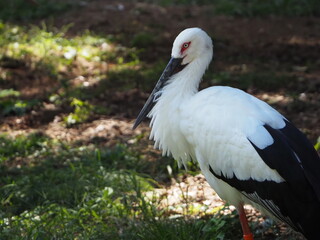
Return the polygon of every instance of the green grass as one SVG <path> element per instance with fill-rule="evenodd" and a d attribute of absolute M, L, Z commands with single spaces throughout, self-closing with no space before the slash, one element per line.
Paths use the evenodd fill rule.
<path fill-rule="evenodd" d="M 163 0 L 159 1 L 151 0 L 143 0 L 147 2 L 166 6 L 171 5 L 213 5 L 214 13 L 217 14 L 243 16 L 250 16 L 248 17 L 257 16 L 277 15 L 292 16 L 307 16 L 311 15 L 316 16 L 320 16 L 320 10 L 318 6 L 318 0 L 271 0 L 267 1 L 255 0 L 251 1 L 241 0 L 218 0 L 213 2 L 209 0 Z M 8 2 L 4 1 L 0 1 L 0 19 L 7 21 L 26 21 L 43 18 L 54 17 L 66 11 L 78 8 L 82 5 L 75 1 L 33 0 L 38 3 L 33 5 L 32 0 L 12 0 Z M 142 43 L 148 43 L 152 41 L 152 37 L 144 38 L 140 41 L 139 39 L 143 34 L 140 36 L 136 36 L 133 41 L 133 45 L 135 42 Z"/>
<path fill-rule="evenodd" d="M 230 216 L 217 215 L 213 218 L 209 219 L 192 219 L 188 220 L 184 219 L 168 219 L 160 221 L 152 220 L 154 221 L 147 221 L 143 222 L 137 232 L 137 236 L 133 239 L 146 240 L 159 240 L 157 239 L 166 240 L 210 240 L 214 239 L 218 240 L 227 239 L 234 239 L 237 237 L 241 238 L 241 233 L 235 229 L 238 225 L 237 221 L 234 216 L 230 218 Z M 228 229 L 232 230 L 234 232 L 228 232 Z"/>
<path fill-rule="evenodd" d="M 0 19 L 5 20 L 13 20 L 17 21 L 18 20 L 22 21 L 42 18 L 45 17 L 54 16 L 65 11 L 75 7 L 75 4 L 70 1 L 58 1 L 36 0 L 32 1 L 22 0 L 11 0 L 7 2 L 5 1 L 0 1 Z"/>
<path fill-rule="evenodd" d="M 314 146 L 317 151 L 319 151 L 320 149 L 320 136 L 319 136 L 315 145 L 316 146 Z"/>
<path fill-rule="evenodd" d="M 253 0 L 249 1 L 245 0 L 218 0 L 214 1 L 206 0 L 173 0 L 175 1 L 167 0 L 156 1 L 152 0 L 146 0 L 146 2 L 151 2 L 155 4 L 160 4 L 165 6 L 172 5 L 209 5 L 213 6 L 213 10 L 215 14 L 225 15 L 240 16 L 250 17 L 257 16 L 267 16 L 271 15 L 282 16 L 319 16 L 320 14 L 319 4 L 317 0 L 270 0 L 266 1 L 258 0 Z"/>
<path fill-rule="evenodd" d="M 320 15 L 320 11 L 319 6 L 317 0 L 271 0 L 267 1 L 255 0 L 251 1 L 241 0 L 242 1 L 232 0 L 228 1 L 224 0 L 217 0 L 214 6 L 214 10 L 216 14 L 234 15 L 251 17 L 256 16 L 266 16 L 270 15 L 283 16 L 307 16 L 311 15 L 318 16 Z"/>
<path fill-rule="evenodd" d="M 7 23 L 0 22 L 0 65 L 3 69 L 0 74 L 0 115 L 4 116 L 11 115 L 22 115 L 31 111 L 36 108 L 42 108 L 37 98 L 26 97 L 23 91 L 17 91 L 15 87 L 17 81 L 25 81 L 19 74 L 21 72 L 32 77 L 48 83 L 49 88 L 41 100 L 45 100 L 54 104 L 59 108 L 69 109 L 73 111 L 65 117 L 67 126 L 85 122 L 94 114 L 106 113 L 105 107 L 97 106 L 89 101 L 103 93 L 109 88 L 128 89 L 145 85 L 145 79 L 149 79 L 151 72 L 142 71 L 138 48 L 128 48 L 115 43 L 112 36 L 100 36 L 87 32 L 72 38 L 66 36 L 67 26 L 61 29 L 55 29 L 44 24 L 40 27 L 36 26 L 24 27 Z M 89 81 L 94 81 L 94 85 L 88 85 Z M 77 78 L 83 79 L 81 81 L 73 82 Z"/>
<path fill-rule="evenodd" d="M 39 133 L 35 133 L 31 134 L 27 137 L 22 135 L 18 136 L 13 140 L 9 138 L 5 135 L 0 135 L 0 141 L 1 145 L 0 150 L 0 163 L 4 162 L 13 158 L 14 157 L 24 157 L 36 152 L 37 150 L 41 150 L 42 149 L 47 150 L 47 146 L 48 138 L 45 136 Z"/>
<path fill-rule="evenodd" d="M 33 107 L 39 105 L 39 101 L 35 99 L 29 100 L 25 100 L 19 99 L 20 95 L 20 92 L 12 89 L 2 89 L 4 90 L 0 90 L 0 116 L 15 115 L 19 115 L 17 116 L 23 115 L 27 111 Z"/>
<path fill-rule="evenodd" d="M 47 25 L 26 27 L 0 22 L 0 66 L 3 70 L 0 75 L 0 115 L 4 116 L 13 115 L 22 115 L 42 108 L 41 102 L 45 101 L 54 104 L 57 109 L 67 109 L 68 113 L 63 116 L 64 122 L 69 126 L 88 121 L 95 115 L 104 114 L 109 111 L 107 106 L 99 105 L 101 101 L 91 101 L 109 91 L 120 90 L 126 90 L 134 88 L 147 89 L 151 88 L 165 65 L 162 61 L 150 64 L 143 63 L 140 59 L 140 55 L 144 50 L 133 45 L 142 46 L 149 45 L 149 41 L 141 41 L 144 37 L 138 34 L 132 43 L 133 47 L 125 47 L 115 42 L 115 37 L 97 35 L 87 32 L 71 38 L 66 36 L 67 26 L 61 29 L 56 29 Z M 22 91 L 16 90 L 16 85 L 23 86 L 25 74 L 33 78 L 47 83 L 37 87 L 39 89 L 47 84 L 41 95 L 41 100 L 37 99 L 39 94 L 31 99 Z"/>
<path fill-rule="evenodd" d="M 100 62 L 103 54 L 107 54 L 108 51 L 101 51 L 102 47 L 109 44 L 109 40 L 105 38 L 94 36 L 89 33 L 84 33 L 83 35 L 70 39 L 65 36 L 68 26 L 63 29 L 50 29 L 44 24 L 40 27 L 33 26 L 29 28 L 0 22 L 0 64 L 6 66 L 10 60 L 13 63 L 20 63 L 32 69 L 49 73 L 53 77 L 57 76 L 60 72 L 64 71 L 65 67 L 69 67 L 76 61 L 85 61 Z M 10 66 L 14 68 L 19 66 Z"/>
<path fill-rule="evenodd" d="M 100 147 L 101 140 L 90 144 L 80 143 L 64 143 L 40 133 L 12 137 L 0 134 L 0 239 L 135 239 L 144 240 L 161 239 L 165 240 L 202 239 L 206 240 L 219 239 L 241 239 L 240 226 L 235 213 L 225 216 L 219 212 L 214 215 L 198 216 L 199 211 L 188 210 L 183 217 L 175 218 L 170 209 L 161 208 L 159 196 L 149 199 L 145 198 L 145 192 L 150 191 L 159 186 L 158 181 L 167 183 L 182 174 L 177 165 L 171 158 L 162 158 L 154 162 L 131 146 L 121 145 L 112 148 Z M 66 33 L 69 26 L 59 29 L 44 24 L 24 26 L 18 25 L 17 21 L 27 21 L 56 15 L 75 7 L 71 2 L 36 0 L 39 4 L 33 5 L 24 0 L 14 0 L 7 2 L 0 2 L 0 102 L 0 117 L 17 116 L 40 111 L 44 103 L 54 105 L 56 109 L 63 109 L 67 112 L 57 114 L 68 127 L 88 121 L 96 114 L 105 114 L 109 111 L 108 106 L 100 106 L 99 102 L 106 95 L 115 91 L 125 91 L 134 88 L 150 91 L 165 66 L 167 59 L 147 63 L 142 60 L 147 49 L 156 43 L 154 36 L 147 31 L 135 34 L 131 40 L 127 42 L 127 36 L 96 35 L 91 32 L 85 32 L 73 37 L 68 37 Z M 312 15 L 320 15 L 315 0 L 303 1 L 292 0 L 252 1 L 219 0 L 214 2 L 213 8 L 215 13 L 242 16 L 287 15 L 291 16 Z M 290 76 L 267 72 L 235 74 L 227 72 L 213 73 L 209 72 L 205 78 L 215 84 L 230 85 L 244 89 L 252 87 L 264 90 L 282 88 L 294 83 L 295 79 Z M 22 89 L 15 89 L 19 76 L 23 86 L 26 76 L 32 76 L 32 79 L 49 79 L 51 89 L 43 96 L 27 97 Z M 211 0 L 179 0 L 173 1 L 161 0 L 161 4 L 212 4 Z M 197 166 L 191 163 L 188 168 L 197 173 Z M 88 86 L 82 83 L 93 79 L 96 83 Z M 167 165 L 173 170 L 173 174 L 168 174 Z M 121 45 L 120 41 L 128 43 L 126 47 Z M 76 82 L 79 77 L 84 80 Z M 20 77 L 19 71 L 24 72 Z"/>
<path fill-rule="evenodd" d="M 119 146 L 112 149 L 100 149 L 93 146 L 87 146 L 73 147 L 49 138 L 40 134 L 33 134 L 26 136 L 21 135 L 14 138 L 1 135 L 0 156 L 1 161 L 0 170 L 0 194 L 1 198 L 0 207 L 0 239 L 45 239 L 49 237 L 53 239 L 177 239 L 227 239 L 229 228 L 239 228 L 237 220 L 217 213 L 214 218 L 207 216 L 203 219 L 183 218 L 168 220 L 169 210 L 159 208 L 159 198 L 145 199 L 144 191 L 152 190 L 157 184 L 147 172 L 148 164 L 143 157 L 124 146 Z M 21 166 L 11 163 L 16 161 L 22 161 Z M 238 231 L 236 236 L 240 236 Z"/>
<path fill-rule="evenodd" d="M 234 73 L 225 71 L 221 72 L 216 72 L 209 70 L 204 77 L 204 83 L 208 82 L 211 85 L 222 85 L 234 87 L 239 88 L 243 90 L 246 90 L 250 88 L 254 88 L 260 91 L 269 91 L 283 89 L 294 89 L 297 78 L 286 73 L 281 73 L 275 74 L 274 72 L 266 71 L 255 71 L 243 73 Z"/>

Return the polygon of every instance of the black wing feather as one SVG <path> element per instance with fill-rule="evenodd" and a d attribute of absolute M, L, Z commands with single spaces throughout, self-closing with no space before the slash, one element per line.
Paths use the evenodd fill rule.
<path fill-rule="evenodd" d="M 251 178 L 247 180 L 240 180 L 233 176 L 233 178 L 226 178 L 221 172 L 221 175 L 216 174 L 209 165 L 209 169 L 212 174 L 219 179 L 222 180 L 237 189 L 249 199 L 263 207 L 273 215 L 280 220 L 287 223 L 289 225 L 294 229 L 298 231 L 301 230 L 292 222 L 291 218 L 298 218 L 297 216 L 293 217 L 294 216 L 289 217 L 289 209 L 279 206 L 285 206 L 290 204 L 291 209 L 295 205 L 294 201 L 296 201 L 287 183 L 283 182 L 279 183 L 272 181 L 267 180 L 263 181 L 258 181 Z M 283 198 L 283 194 L 278 193 L 285 193 L 288 198 Z"/>
<path fill-rule="evenodd" d="M 303 171 L 310 184 L 311 184 L 320 202 L 320 159 L 318 154 L 312 144 L 308 140 L 303 133 L 296 128 L 293 124 L 286 120 L 286 127 L 279 130 L 285 137 L 285 139 L 293 151 L 296 153 L 300 160 L 303 168 Z"/>

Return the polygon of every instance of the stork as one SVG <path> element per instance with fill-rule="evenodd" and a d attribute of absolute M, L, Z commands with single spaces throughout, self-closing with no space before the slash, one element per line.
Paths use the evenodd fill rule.
<path fill-rule="evenodd" d="M 150 138 L 155 141 L 155 147 L 161 149 L 164 155 L 171 155 L 179 162 L 185 165 L 189 160 L 196 160 L 199 164 L 201 170 L 210 185 L 220 197 L 236 207 L 238 211 L 244 239 L 253 239 L 243 207 L 244 204 L 250 204 L 265 213 L 287 224 L 310 240 L 320 239 L 320 172 L 320 158 L 312 145 L 303 134 L 287 119 L 268 104 L 241 90 L 225 86 L 215 86 L 199 91 L 198 87 L 204 73 L 213 57 L 213 46 L 211 38 L 201 28 L 188 28 L 181 32 L 176 38 L 173 44 L 171 58 L 152 92 L 134 123 L 133 130 L 147 117 L 151 118 L 151 133 Z"/>

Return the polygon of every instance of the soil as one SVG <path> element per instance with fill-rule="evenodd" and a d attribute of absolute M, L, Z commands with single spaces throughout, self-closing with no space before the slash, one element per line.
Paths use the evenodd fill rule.
<path fill-rule="evenodd" d="M 320 89 L 320 18 L 310 17 L 283 17 L 245 18 L 226 16 L 214 16 L 212 6 L 175 6 L 163 7 L 151 4 L 130 1 L 126 2 L 112 1 L 92 1 L 83 2 L 84 6 L 69 11 L 48 21 L 59 27 L 72 23 L 68 33 L 70 37 L 88 30 L 97 34 L 112 35 L 117 36 L 123 45 L 130 46 L 132 38 L 138 33 L 146 32 L 155 37 L 155 42 L 145 50 L 141 57 L 143 62 L 154 62 L 160 58 L 169 59 L 171 45 L 176 35 L 184 28 L 197 26 L 205 30 L 213 37 L 215 49 L 215 60 L 211 67 L 216 71 L 241 71 L 242 67 L 254 69 L 259 68 L 270 70 L 276 73 L 286 72 L 299 77 L 299 82 L 288 85 L 301 95 L 295 105 L 290 103 L 286 97 L 287 89 L 281 88 L 266 92 L 258 89 L 245 89 L 250 93 L 270 102 L 299 128 L 306 132 L 311 141 L 315 143 L 320 133 L 319 123 Z M 134 89 L 126 92 L 109 93 L 106 88 L 105 100 L 107 105 L 112 105 L 114 110 L 106 117 L 120 119 L 127 122 L 132 121 L 139 111 L 148 94 L 138 89 Z M 26 66 L 18 66 L 14 71 L 15 77 L 12 86 L 21 92 L 24 97 L 41 99 L 49 89 L 54 89 L 56 82 L 50 81 L 50 77 L 44 73 L 34 72 Z M 2 120 L 2 128 L 17 130 L 42 127 L 47 129 L 58 114 L 68 110 L 43 108 L 36 114 L 29 113 L 18 120 L 14 116 Z M 40 24 L 40 21 L 36 21 L 32 24 Z M 212 82 L 203 84 L 207 86 Z M 156 82 L 158 76 L 154 76 Z M 82 131 L 81 125 L 78 130 Z"/>

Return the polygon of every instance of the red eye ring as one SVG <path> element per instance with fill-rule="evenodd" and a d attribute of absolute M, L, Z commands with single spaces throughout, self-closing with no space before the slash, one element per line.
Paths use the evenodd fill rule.
<path fill-rule="evenodd" d="M 181 48 L 181 54 L 188 48 L 189 48 L 191 42 L 187 42 L 183 43 L 183 44 Z"/>

